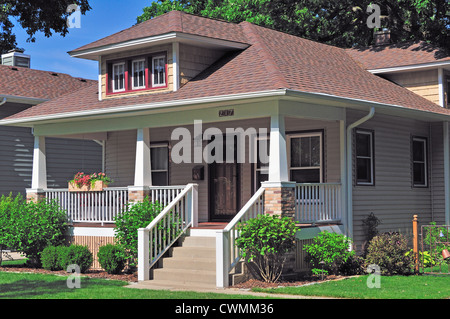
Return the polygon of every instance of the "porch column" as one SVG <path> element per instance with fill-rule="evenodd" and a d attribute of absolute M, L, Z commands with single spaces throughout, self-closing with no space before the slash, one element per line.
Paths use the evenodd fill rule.
<path fill-rule="evenodd" d="M 444 187 L 445 209 L 444 213 L 445 217 L 445 225 L 450 225 L 450 144 L 449 146 L 450 140 L 450 122 L 443 122 L 443 138 L 444 148 L 443 146 L 444 154 Z"/>
<path fill-rule="evenodd" d="M 27 197 L 27 201 L 37 201 L 41 199 L 45 196 L 44 191 L 47 187 L 46 157 L 45 138 L 44 136 L 35 136 L 34 139 L 33 164 L 32 169 L 32 178 L 31 189 L 26 189 Z"/>
<path fill-rule="evenodd" d="M 262 185 L 265 189 L 264 200 L 265 213 L 291 217 L 294 218 L 295 214 L 295 182 L 289 182 L 288 165 L 287 150 L 285 130 L 285 124 L 284 115 L 278 114 L 271 116 L 270 129 L 270 145 L 269 168 L 269 178 L 267 182 L 263 182 Z"/>
<path fill-rule="evenodd" d="M 137 202 L 142 201 L 145 197 L 149 195 L 149 188 L 152 184 L 151 171 L 151 163 L 150 140 L 150 128 L 138 128 L 137 131 L 136 149 L 135 168 L 134 185 L 128 187 L 129 197 L 129 202 Z"/>

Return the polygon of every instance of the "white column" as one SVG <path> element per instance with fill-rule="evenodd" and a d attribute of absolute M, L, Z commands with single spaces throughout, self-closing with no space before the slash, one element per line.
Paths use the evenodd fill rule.
<path fill-rule="evenodd" d="M 450 144 L 449 146 L 450 140 L 450 126 L 449 122 L 443 122 L 443 139 L 444 147 L 443 146 L 444 153 L 444 187 L 445 209 L 444 213 L 445 215 L 445 224 L 448 225 L 450 224 Z"/>
<path fill-rule="evenodd" d="M 180 85 L 179 76 L 179 43 L 177 42 L 173 42 L 172 47 L 172 58 L 173 86 L 173 91 L 177 91 L 178 90 Z"/>
<path fill-rule="evenodd" d="M 147 228 L 138 229 L 138 280 L 141 281 L 149 280 L 150 275 L 149 270 L 150 272 L 149 261 L 149 232 Z"/>
<path fill-rule="evenodd" d="M 285 130 L 285 125 L 284 116 L 279 114 L 271 116 L 270 129 L 270 145 L 269 168 L 269 177 L 268 182 L 277 182 L 275 183 L 288 182 L 289 180 L 288 167 L 287 150 Z"/>
<path fill-rule="evenodd" d="M 439 68 L 438 71 L 438 80 L 439 100 L 439 104 L 441 107 L 445 107 L 445 103 L 444 84 L 444 72 L 443 68 Z"/>
<path fill-rule="evenodd" d="M 341 213 L 342 223 L 345 229 L 345 233 L 346 235 L 348 230 L 347 201 L 347 156 L 347 145 L 346 147 L 347 139 L 346 120 L 341 120 L 340 123 L 340 170 L 341 192 Z M 344 111 L 345 114 L 345 108 Z"/>
<path fill-rule="evenodd" d="M 33 167 L 32 170 L 32 184 L 31 186 L 33 190 L 41 190 L 47 188 L 47 180 L 46 163 L 46 159 L 45 136 L 35 136 L 34 139 Z"/>
<path fill-rule="evenodd" d="M 135 165 L 135 171 L 134 186 L 143 187 L 152 185 L 151 172 L 151 163 L 150 140 L 150 128 L 141 128 L 137 130 L 136 154 Z"/>

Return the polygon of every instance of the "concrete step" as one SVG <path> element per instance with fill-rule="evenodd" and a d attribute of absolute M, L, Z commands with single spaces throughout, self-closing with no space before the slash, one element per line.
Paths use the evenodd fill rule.
<path fill-rule="evenodd" d="M 172 257 L 183 257 L 195 259 L 197 258 L 214 259 L 215 261 L 216 256 L 216 252 L 215 248 L 203 247 L 187 247 L 182 246 L 178 247 L 173 247 L 172 252 Z"/>
<path fill-rule="evenodd" d="M 178 257 L 171 257 L 169 258 L 164 258 L 161 262 L 161 268 L 168 269 L 177 269 L 204 270 L 215 271 L 216 267 L 216 261 L 214 257 L 214 259 L 206 258 L 200 258 Z"/>
<path fill-rule="evenodd" d="M 126 287 L 142 289 L 163 290 L 170 290 L 175 291 L 173 290 L 192 291 L 216 291 L 221 292 L 216 288 L 216 284 L 205 283 L 195 282 L 185 282 L 166 280 L 151 280 L 147 281 L 143 281 Z"/>
<path fill-rule="evenodd" d="M 215 249 L 216 242 L 215 237 L 206 237 L 188 236 L 190 237 L 185 237 L 181 240 L 180 241 L 180 245 L 183 247 L 198 247 L 213 248 Z"/>
<path fill-rule="evenodd" d="M 158 268 L 160 269 L 154 269 L 153 276 L 154 281 L 173 281 L 181 283 L 196 283 L 209 284 L 213 285 L 216 281 L 215 271 L 214 271 L 183 269 Z"/>

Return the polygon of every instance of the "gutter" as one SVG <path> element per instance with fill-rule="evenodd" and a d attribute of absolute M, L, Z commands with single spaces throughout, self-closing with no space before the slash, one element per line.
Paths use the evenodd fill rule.
<path fill-rule="evenodd" d="M 3 97 L 3 99 L 0 103 L 0 106 L 6 103 L 7 99 L 6 97 Z"/>
<path fill-rule="evenodd" d="M 346 161 L 347 181 L 346 185 L 347 201 L 347 226 L 346 235 L 351 238 L 353 238 L 353 182 L 353 178 L 352 161 L 353 157 L 352 138 L 352 133 L 351 135 L 353 129 L 369 120 L 374 116 L 376 107 L 372 106 L 369 113 L 365 116 L 355 122 L 351 124 L 347 127 L 346 136 L 347 140 L 346 142 L 347 150 Z"/>

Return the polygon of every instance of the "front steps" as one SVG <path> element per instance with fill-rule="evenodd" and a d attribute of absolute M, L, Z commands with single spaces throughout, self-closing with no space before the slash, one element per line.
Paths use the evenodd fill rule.
<path fill-rule="evenodd" d="M 177 246 L 171 248 L 168 256 L 162 258 L 158 264 L 158 268 L 153 269 L 151 275 L 151 280 L 143 284 L 153 286 L 171 287 L 176 286 L 180 288 L 184 286 L 189 287 L 193 287 L 216 288 L 216 258 L 215 237 L 201 236 L 184 236 L 179 239 Z"/>

